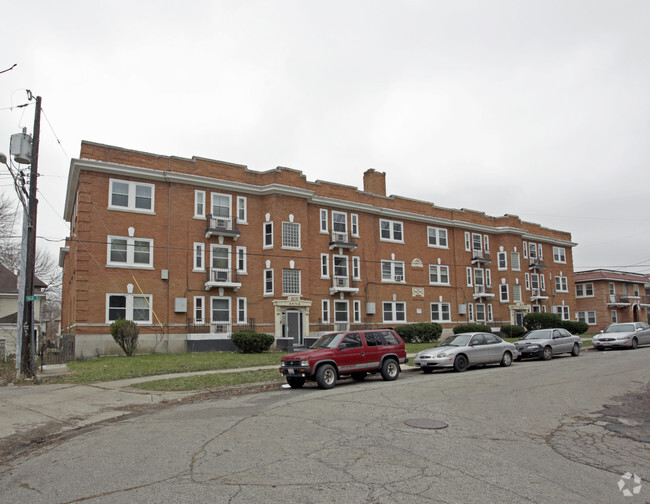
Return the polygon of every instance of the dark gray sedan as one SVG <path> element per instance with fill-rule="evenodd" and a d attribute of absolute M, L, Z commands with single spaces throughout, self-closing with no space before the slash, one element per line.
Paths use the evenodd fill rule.
<path fill-rule="evenodd" d="M 572 356 L 578 356 L 582 345 L 581 338 L 562 328 L 554 328 L 550 329 L 541 329 L 530 331 L 521 339 L 515 343 L 520 355 L 517 360 L 524 358 L 540 358 L 544 360 L 549 360 L 554 355 L 565 353 L 571 353 Z"/>
<path fill-rule="evenodd" d="M 439 346 L 421 351 L 415 356 L 414 365 L 418 366 L 426 373 L 430 373 L 437 368 L 451 368 L 459 372 L 465 371 L 470 366 L 482 364 L 499 364 L 506 367 L 511 365 L 513 358 L 517 358 L 517 350 L 513 344 L 505 341 L 492 333 L 465 333 L 452 336 L 443 341 Z"/>
<path fill-rule="evenodd" d="M 599 334 L 592 338 L 592 343 L 595 348 L 599 350 L 603 350 L 607 348 L 623 348 L 636 349 L 639 345 L 650 344 L 650 327 L 647 323 L 641 322 L 631 322 L 629 323 L 620 323 L 612 324 Z"/>

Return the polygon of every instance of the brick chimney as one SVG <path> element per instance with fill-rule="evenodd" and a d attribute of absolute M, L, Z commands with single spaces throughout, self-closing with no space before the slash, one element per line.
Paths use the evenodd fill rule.
<path fill-rule="evenodd" d="M 386 191 L 385 172 L 379 172 L 373 169 L 368 169 L 364 174 L 364 191 L 373 194 L 382 196 L 386 196 Z"/>

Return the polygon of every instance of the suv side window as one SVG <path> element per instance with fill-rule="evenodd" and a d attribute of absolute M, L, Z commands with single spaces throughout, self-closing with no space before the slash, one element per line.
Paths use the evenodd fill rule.
<path fill-rule="evenodd" d="M 352 348 L 361 348 L 362 346 L 361 338 L 359 333 L 352 333 L 345 336 L 343 340 L 339 345 L 339 349 Z"/>
<path fill-rule="evenodd" d="M 364 335 L 368 346 L 381 346 L 383 343 L 381 336 L 381 334 L 377 332 L 365 332 Z"/>
<path fill-rule="evenodd" d="M 384 344 L 387 345 L 399 345 L 400 343 L 396 336 L 395 335 L 392 331 L 383 331 L 382 334 L 384 340 Z"/>

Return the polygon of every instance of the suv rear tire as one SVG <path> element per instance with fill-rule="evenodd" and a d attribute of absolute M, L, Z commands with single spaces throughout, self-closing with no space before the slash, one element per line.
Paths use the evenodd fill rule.
<path fill-rule="evenodd" d="M 337 379 L 337 375 L 336 370 L 332 365 L 328 364 L 324 364 L 318 368 L 316 375 L 316 380 L 319 388 L 324 389 L 330 389 L 334 387 L 336 383 Z"/>
<path fill-rule="evenodd" d="M 392 358 L 386 358 L 382 364 L 380 372 L 383 379 L 387 381 L 397 380 L 400 371 L 398 362 Z"/>

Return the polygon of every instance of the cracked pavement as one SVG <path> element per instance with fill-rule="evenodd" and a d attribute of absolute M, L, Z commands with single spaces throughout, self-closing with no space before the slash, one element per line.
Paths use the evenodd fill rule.
<path fill-rule="evenodd" d="M 214 397 L 141 409 L 116 421 L 103 421 L 71 431 L 0 463 L 0 483 L 4 502 L 59 503 L 207 502 L 224 503 L 276 502 L 327 503 L 493 502 L 576 503 L 650 502 L 650 444 L 642 440 L 647 431 L 650 372 L 650 348 L 629 352 L 585 353 L 579 357 L 517 363 L 509 368 L 489 367 L 461 373 L 403 373 L 396 382 L 385 382 L 374 376 L 361 383 L 342 381 L 335 389 L 323 392 L 310 383 L 302 390 L 285 389 L 239 395 Z M 626 499 L 617 487 L 618 479 L 628 471 L 643 478 L 641 494 Z M 432 430 L 409 427 L 405 420 L 431 418 L 449 424 L 446 429 Z"/>

